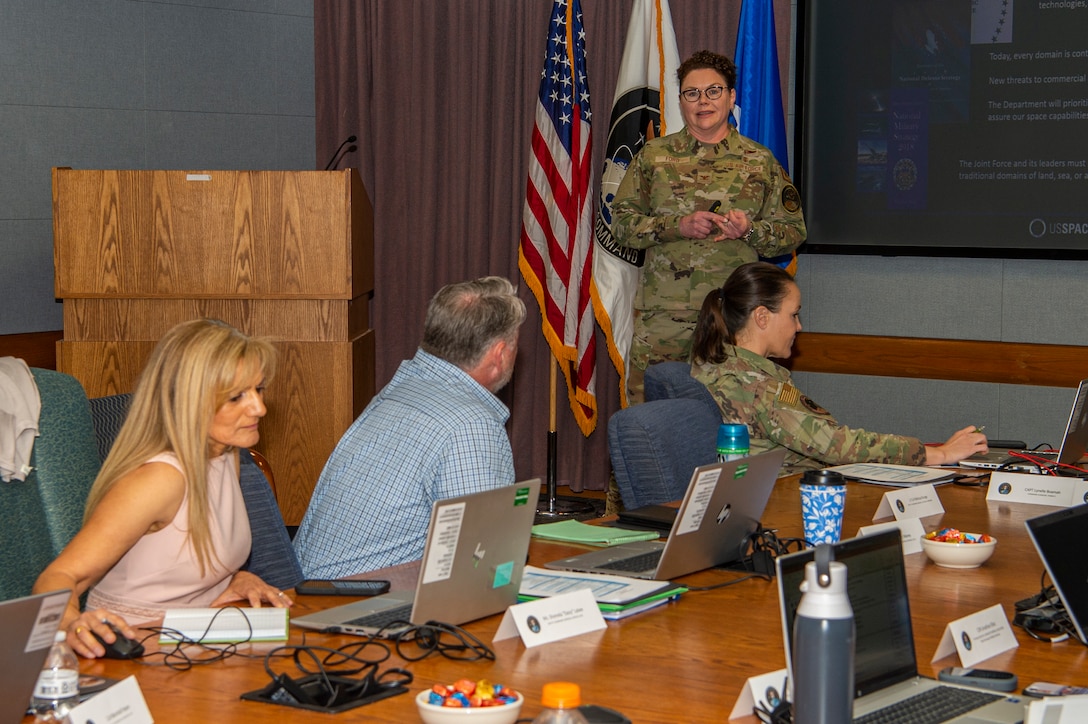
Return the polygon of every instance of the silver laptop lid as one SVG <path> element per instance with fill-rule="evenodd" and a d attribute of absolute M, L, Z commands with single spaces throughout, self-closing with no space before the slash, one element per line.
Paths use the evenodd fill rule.
<path fill-rule="evenodd" d="M 433 507 L 411 618 L 414 625 L 436 620 L 457 625 L 499 612 L 517 601 L 517 596 L 528 555 L 528 550 L 540 489 L 541 479 L 533 479 L 496 489 L 436 502 Z"/>
<path fill-rule="evenodd" d="M 45 658 L 53 642 L 71 592 L 63 590 L 0 602 L 0 662 L 0 718 L 0 722 L 20 722 L 25 714 Z"/>
<path fill-rule="evenodd" d="M 732 461 L 696 467 L 662 554 L 656 578 L 665 580 L 744 558 L 747 549 L 749 535 L 756 531 L 784 460 L 786 448 L 778 448 L 769 452 Z"/>

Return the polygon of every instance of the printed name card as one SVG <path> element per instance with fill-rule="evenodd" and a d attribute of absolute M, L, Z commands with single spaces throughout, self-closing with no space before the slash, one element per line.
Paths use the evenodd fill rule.
<path fill-rule="evenodd" d="M 925 535 L 925 531 L 920 519 L 916 518 L 909 518 L 901 520 L 864 526 L 857 531 L 859 536 L 869 535 L 896 528 L 900 530 L 904 556 L 922 552 L 922 539 Z"/>
<path fill-rule="evenodd" d="M 1081 503 L 1086 491 L 1086 483 L 1078 478 L 1036 474 L 995 471 L 991 474 L 987 495 L 987 501 L 1027 503 L 1063 507 Z"/>
<path fill-rule="evenodd" d="M 113 724 L 153 724 L 153 720 L 135 676 L 129 676 L 75 707 L 69 711 L 69 721 L 73 724 L 92 724 L 106 722 Z"/>
<path fill-rule="evenodd" d="M 931 661 L 935 661 L 949 655 L 954 651 L 958 653 L 962 667 L 969 668 L 996 655 L 1017 647 L 1018 643 L 1000 604 L 996 605 L 949 623 L 934 655 Z"/>
<path fill-rule="evenodd" d="M 774 711 L 776 707 L 789 697 L 789 693 L 786 689 L 788 685 L 788 670 L 784 668 L 776 671 L 752 677 L 748 679 L 729 716 L 730 720 L 753 715 L 754 710 L 758 707 L 769 713 Z"/>
<path fill-rule="evenodd" d="M 944 510 L 933 484 L 923 484 L 910 488 L 894 490 L 885 493 L 877 510 L 873 517 L 874 521 L 893 516 L 897 520 L 902 520 L 914 518 L 923 518 L 929 516 L 943 514 Z"/>
<path fill-rule="evenodd" d="M 509 606 L 492 642 L 520 635 L 527 648 L 606 628 L 606 624 L 591 589 L 583 588 L 572 592 Z"/>

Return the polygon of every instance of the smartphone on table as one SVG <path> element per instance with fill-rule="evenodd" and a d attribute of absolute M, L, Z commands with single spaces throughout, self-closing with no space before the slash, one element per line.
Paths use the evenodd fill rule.
<path fill-rule="evenodd" d="M 1026 696 L 1037 697 L 1044 697 L 1088 694 L 1088 687 L 1082 687 L 1057 684 L 1046 682 L 1034 682 L 1025 688 L 1023 692 Z"/>
<path fill-rule="evenodd" d="M 362 597 L 379 595 L 386 593 L 390 590 L 390 582 L 386 580 L 350 580 L 328 579 L 307 579 L 298 584 L 295 588 L 295 592 L 300 595 L 336 595 Z"/>

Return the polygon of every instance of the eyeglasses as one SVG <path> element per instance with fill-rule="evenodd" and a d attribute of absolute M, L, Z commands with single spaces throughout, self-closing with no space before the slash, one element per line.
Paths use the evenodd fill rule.
<path fill-rule="evenodd" d="M 680 92 L 681 97 L 686 101 L 690 103 L 695 103 L 699 101 L 701 95 L 705 95 L 708 100 L 716 100 L 720 98 L 725 90 L 725 87 L 721 85 L 713 85 L 702 90 L 694 88 L 684 90 Z"/>

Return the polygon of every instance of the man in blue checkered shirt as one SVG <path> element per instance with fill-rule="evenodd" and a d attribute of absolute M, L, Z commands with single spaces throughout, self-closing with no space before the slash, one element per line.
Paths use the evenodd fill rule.
<path fill-rule="evenodd" d="M 511 378 L 517 352 L 519 329 L 527 313 L 511 282 L 498 276 L 447 285 L 432 298 L 427 311 L 423 341 L 414 358 L 404 361 L 388 385 L 378 393 L 340 440 L 322 472 L 293 544 L 307 578 L 337 578 L 416 560 L 422 557 L 432 505 L 434 501 L 515 483 L 513 459 L 505 424 L 510 411 L 495 395 Z"/>

